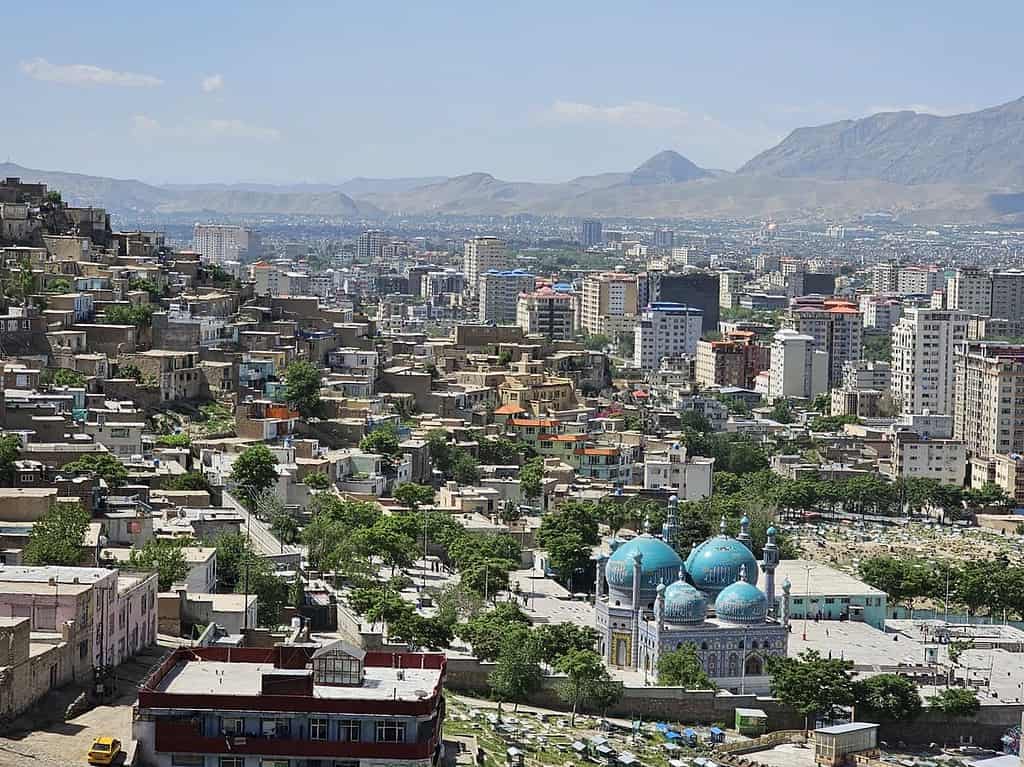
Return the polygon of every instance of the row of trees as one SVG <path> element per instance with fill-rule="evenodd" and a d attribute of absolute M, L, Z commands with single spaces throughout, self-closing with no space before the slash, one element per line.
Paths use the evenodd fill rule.
<path fill-rule="evenodd" d="M 831 720 L 839 708 L 853 706 L 858 719 L 864 721 L 905 721 L 915 718 L 922 709 L 921 696 L 915 683 L 908 678 L 894 674 L 881 674 L 854 681 L 851 675 L 853 661 L 823 657 L 815 650 L 806 650 L 797 657 L 776 657 L 768 659 L 768 670 L 772 677 L 772 694 L 805 716 L 805 729 L 813 716 Z M 952 687 L 928 698 L 929 707 L 952 716 L 970 716 L 978 710 L 980 703 L 975 692 L 969 689 Z"/>

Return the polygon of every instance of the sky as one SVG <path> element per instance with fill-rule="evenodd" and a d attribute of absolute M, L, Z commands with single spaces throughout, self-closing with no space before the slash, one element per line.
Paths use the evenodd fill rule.
<path fill-rule="evenodd" d="M 174 3 L 52 0 L 45 4 L 9 3 L 3 11 L 4 43 L 0 51 L 0 157 L 28 167 L 167 183 L 247 182 L 334 183 L 353 177 L 450 176 L 483 171 L 508 180 L 559 181 L 582 175 L 631 169 L 658 151 L 672 148 L 704 167 L 735 169 L 797 128 L 899 109 L 953 115 L 1024 97 L 1018 53 L 1024 6 L 1019 0 L 991 0 L 978 6 L 958 1 L 758 2 L 519 0 L 513 3 L 448 0 L 396 2 L 178 0 Z"/>

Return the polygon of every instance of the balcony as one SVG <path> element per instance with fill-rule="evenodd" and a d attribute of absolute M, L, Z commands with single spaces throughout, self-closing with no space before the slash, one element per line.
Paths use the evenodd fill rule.
<path fill-rule="evenodd" d="M 208 737 L 201 734 L 199 725 L 191 721 L 160 720 L 155 725 L 155 750 L 159 753 L 180 753 L 293 757 L 297 758 L 348 759 L 366 758 L 404 760 L 423 760 L 430 759 L 437 745 L 437 735 L 427 741 L 415 743 L 393 743 L 303 740 L 290 738 L 239 736 L 222 736 Z"/>

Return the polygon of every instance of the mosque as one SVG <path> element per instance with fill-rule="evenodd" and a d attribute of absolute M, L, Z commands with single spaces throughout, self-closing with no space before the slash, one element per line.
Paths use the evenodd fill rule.
<path fill-rule="evenodd" d="M 660 655 L 692 642 L 708 676 L 723 690 L 760 693 L 769 690 L 766 658 L 786 655 L 789 626 L 789 581 L 782 583 L 781 607 L 776 607 L 775 572 L 779 559 L 775 527 L 769 528 L 760 569 L 764 575 L 764 590 L 758 589 L 759 565 L 750 549 L 749 519 L 743 517 L 737 538 L 727 536 L 723 519 L 719 535 L 694 546 L 685 560 L 668 544 L 678 533 L 678 498 L 672 495 L 660 539 L 647 532 L 628 541 L 611 540 L 611 554 L 598 556 L 596 579 L 596 627 L 600 636 L 600 650 L 608 666 L 631 669 L 655 676 Z"/>

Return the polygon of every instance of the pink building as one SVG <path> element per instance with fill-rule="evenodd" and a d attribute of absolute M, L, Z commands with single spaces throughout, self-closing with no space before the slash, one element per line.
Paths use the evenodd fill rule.
<path fill-rule="evenodd" d="M 156 598 L 158 586 L 156 573 L 110 570 L 101 568 L 0 566 L 0 618 L 30 618 L 32 631 L 61 631 L 60 627 L 70 621 L 74 623 L 72 638 L 82 665 L 74 670 L 77 678 L 94 667 L 115 666 L 155 642 L 157 631 Z"/>

